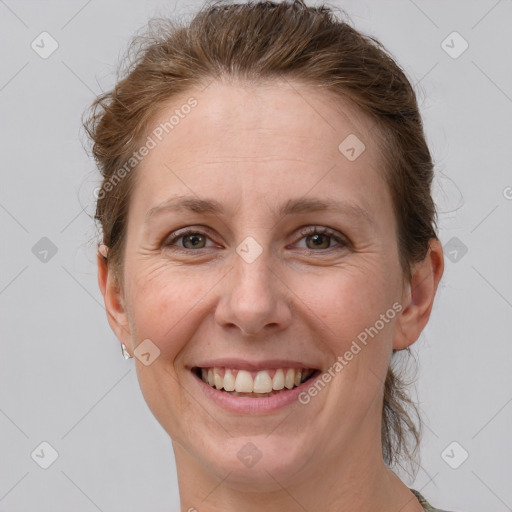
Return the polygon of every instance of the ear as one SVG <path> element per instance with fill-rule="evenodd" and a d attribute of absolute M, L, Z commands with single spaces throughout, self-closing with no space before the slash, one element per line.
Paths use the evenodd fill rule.
<path fill-rule="evenodd" d="M 97 254 L 98 274 L 98 281 L 99 287 L 103 296 L 105 307 L 109 324 L 120 342 L 125 344 L 129 352 L 133 354 L 131 344 L 130 329 L 122 292 L 118 283 L 113 274 L 113 272 L 108 266 L 106 255 L 107 246 L 101 245 Z"/>
<path fill-rule="evenodd" d="M 438 239 L 431 239 L 429 243 L 429 249 L 425 258 L 414 265 L 411 271 L 411 279 L 404 288 L 402 300 L 403 310 L 398 320 L 393 343 L 393 350 L 402 350 L 413 344 L 419 337 L 429 319 L 438 285 L 443 274 L 444 264 L 443 249 Z"/>

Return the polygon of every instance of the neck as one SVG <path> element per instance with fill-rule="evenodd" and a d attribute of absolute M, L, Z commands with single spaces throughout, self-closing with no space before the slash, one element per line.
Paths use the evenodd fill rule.
<path fill-rule="evenodd" d="M 319 510 L 326 512 L 355 511 L 360 512 L 373 512 L 377 510 L 384 512 L 422 512 L 423 508 L 408 488 L 383 462 L 380 450 L 375 450 L 372 444 L 353 446 L 341 456 L 338 452 L 331 458 L 324 458 L 315 464 L 309 464 L 302 470 L 293 475 L 293 479 L 285 481 L 267 471 L 268 479 L 251 487 L 250 482 L 246 485 L 240 485 L 230 472 L 220 476 L 209 471 L 179 444 L 173 441 L 176 460 L 181 506 L 181 512 L 259 512 L 263 509 L 267 512 L 289 512 Z"/>

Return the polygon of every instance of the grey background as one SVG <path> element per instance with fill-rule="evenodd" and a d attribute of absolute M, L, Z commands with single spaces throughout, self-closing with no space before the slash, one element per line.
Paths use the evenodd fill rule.
<path fill-rule="evenodd" d="M 118 343 L 108 326 L 96 280 L 92 190 L 99 184 L 98 175 L 79 141 L 81 115 L 96 94 L 113 86 L 119 56 L 133 33 L 153 15 L 190 15 L 201 2 L 127 1 L 26 1 L 0 0 L 0 100 L 2 132 L 0 206 L 1 240 L 0 263 L 0 511 L 176 511 L 180 509 L 171 442 L 149 411 L 138 387 L 133 360 L 123 361 Z M 422 448 L 422 466 L 414 482 L 406 481 L 438 506 L 449 510 L 472 512 L 512 510 L 511 463 L 512 386 L 511 381 L 512 246 L 510 232 L 512 213 L 511 135 L 512 119 L 511 1 L 374 1 L 330 2 L 346 9 L 356 27 L 381 39 L 406 70 L 418 89 L 428 138 L 439 170 L 434 190 L 440 211 L 440 238 L 454 261 L 448 260 L 431 322 L 413 349 L 419 363 L 417 390 L 426 426 Z M 30 46 L 42 31 L 48 31 L 60 46 L 48 59 L 42 59 Z M 47 469 L 42 469 L 30 455 L 45 440 L 58 452 L 58 459 Z M 441 43 L 455 30 L 470 44 L 459 58 L 449 57 Z M 441 455 L 453 440 L 460 444 L 447 451 L 451 464 L 459 463 L 465 449 L 470 457 L 454 470 Z M 48 243 L 43 237 L 50 239 L 58 252 L 41 253 Z M 460 50 L 460 39 L 448 44 Z"/>

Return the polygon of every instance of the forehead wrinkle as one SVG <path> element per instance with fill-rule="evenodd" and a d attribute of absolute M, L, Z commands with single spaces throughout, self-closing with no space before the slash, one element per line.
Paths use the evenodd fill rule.
<path fill-rule="evenodd" d="M 287 216 L 324 211 L 332 211 L 363 218 L 371 224 L 374 220 L 368 211 L 359 205 L 351 202 L 337 201 L 332 199 L 310 198 L 298 198 L 296 199 L 290 199 L 285 203 L 276 211 L 272 209 L 274 216 L 280 218 Z M 193 213 L 215 215 L 226 215 L 227 212 L 223 205 L 218 200 L 211 198 L 200 198 L 192 196 L 177 196 L 166 201 L 150 209 L 146 216 L 146 223 L 152 217 L 160 213 L 167 212 L 189 211 Z"/>

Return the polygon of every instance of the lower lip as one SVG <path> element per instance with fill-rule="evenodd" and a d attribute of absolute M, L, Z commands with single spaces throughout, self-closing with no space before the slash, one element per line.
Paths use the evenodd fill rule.
<path fill-rule="evenodd" d="M 201 389 L 208 398 L 221 407 L 229 411 L 245 414 L 251 414 L 266 413 L 276 411 L 290 405 L 298 400 L 298 396 L 309 387 L 320 374 L 318 369 L 308 380 L 291 390 L 283 391 L 271 397 L 264 397 L 260 398 L 254 397 L 239 397 L 231 395 L 226 392 L 218 390 L 205 383 L 202 379 L 193 372 L 191 372 L 195 379 L 199 384 Z"/>

